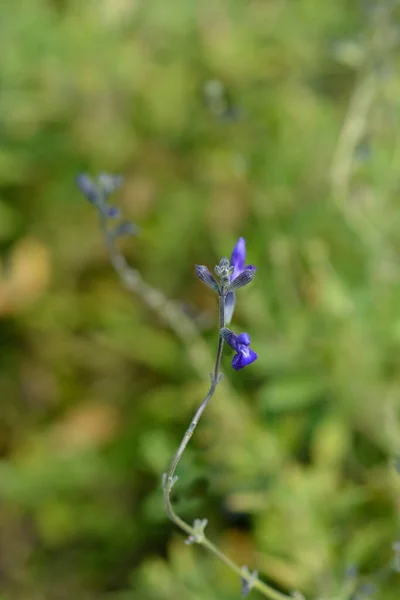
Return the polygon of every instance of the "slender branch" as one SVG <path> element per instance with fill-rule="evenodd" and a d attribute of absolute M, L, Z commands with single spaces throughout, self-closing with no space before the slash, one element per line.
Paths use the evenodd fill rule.
<path fill-rule="evenodd" d="M 175 455 L 172 460 L 165 476 L 164 495 L 165 504 L 168 515 L 177 525 L 181 526 L 181 520 L 178 518 L 180 522 L 176 521 L 176 516 L 173 510 L 170 499 L 170 492 L 174 483 L 175 471 L 186 447 L 204 411 L 213 395 L 218 384 L 221 379 L 221 375 L 219 371 L 221 362 L 224 340 L 219 333 L 216 359 L 214 369 L 211 375 L 211 383 L 209 391 L 196 412 L 187 430 Z M 220 294 L 219 301 L 219 309 L 221 330 L 225 325 L 225 296 Z"/>
<path fill-rule="evenodd" d="M 115 245 L 115 241 L 107 226 L 107 218 L 99 211 L 100 226 L 111 262 L 123 285 L 128 291 L 139 296 L 148 307 L 152 310 L 172 329 L 188 350 L 190 360 L 199 378 L 204 379 L 204 373 L 210 369 L 210 358 L 208 348 L 203 341 L 193 320 L 182 310 L 178 304 L 166 298 L 159 290 L 154 288 L 144 281 L 138 271 L 131 267 L 123 255 Z"/>

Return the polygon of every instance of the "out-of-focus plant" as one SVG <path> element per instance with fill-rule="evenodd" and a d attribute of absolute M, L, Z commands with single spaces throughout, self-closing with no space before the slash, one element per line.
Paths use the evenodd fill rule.
<path fill-rule="evenodd" d="M 95 181 L 86 174 L 78 175 L 76 181 L 79 188 L 85 196 L 97 209 L 100 227 L 111 262 L 123 285 L 128 291 L 139 296 L 149 308 L 156 312 L 160 319 L 168 325 L 183 342 L 193 365 L 202 378 L 204 366 L 209 364 L 208 350 L 202 342 L 197 328 L 194 322 L 177 303 L 170 300 L 159 290 L 145 282 L 138 271 L 130 266 L 116 244 L 119 237 L 126 235 L 136 235 L 138 228 L 129 221 L 122 219 L 115 223 L 121 216 L 119 209 L 109 204 L 108 197 L 122 184 L 123 178 L 119 176 L 102 173 Z"/>

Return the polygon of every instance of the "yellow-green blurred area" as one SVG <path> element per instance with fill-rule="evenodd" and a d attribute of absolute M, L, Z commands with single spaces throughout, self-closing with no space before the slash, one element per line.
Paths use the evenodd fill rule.
<path fill-rule="evenodd" d="M 165 518 L 160 480 L 207 388 L 218 337 L 217 297 L 195 277 L 195 263 L 213 268 L 242 235 L 247 239 L 247 262 L 258 267 L 253 284 L 239 291 L 232 329 L 249 333 L 259 360 L 239 373 L 231 368 L 232 350 L 224 350 L 222 380 L 180 463 L 173 499 L 178 513 L 188 521 L 208 517 L 208 536 L 240 565 L 258 570 L 261 578 L 283 592 L 299 589 L 307 598 L 320 600 L 399 599 L 400 575 L 394 572 L 392 544 L 399 539 L 400 477 L 393 464 L 400 448 L 400 12 L 393 0 L 17 0 L 1 0 L 0 13 L 0 600 L 233 600 L 241 597 L 238 577 L 200 547 L 184 545 L 184 536 Z M 121 250 L 147 283 L 163 292 L 198 329 L 189 339 L 138 296 L 125 292 L 109 261 L 95 211 L 73 184 L 78 172 L 124 174 L 125 184 L 111 199 L 141 231 L 120 241 Z"/>

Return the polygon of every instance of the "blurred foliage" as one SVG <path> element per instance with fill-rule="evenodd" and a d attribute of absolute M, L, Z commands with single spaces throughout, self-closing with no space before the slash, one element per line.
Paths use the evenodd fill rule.
<path fill-rule="evenodd" d="M 0 5 L 0 237 L 2 264 L 0 283 L 0 600 L 196 600 L 232 600 L 241 594 L 236 576 L 197 547 L 188 547 L 163 514 L 161 474 L 207 388 L 208 372 L 188 358 L 188 348 L 147 305 L 123 291 L 108 261 L 94 211 L 73 186 L 77 171 L 123 173 L 127 182 L 115 200 L 142 231 L 137 238 L 122 240 L 124 253 L 150 284 L 159 288 L 195 319 L 211 363 L 216 344 L 217 311 L 212 293 L 194 277 L 194 263 L 214 265 L 243 234 L 248 244 L 248 261 L 259 268 L 254 283 L 238 294 L 233 328 L 249 332 L 260 360 L 240 374 L 231 371 L 229 350 L 224 358 L 224 378 L 180 465 L 175 502 L 186 519 L 209 517 L 208 535 L 233 557 L 285 592 L 297 588 L 312 598 L 344 598 L 357 564 L 363 589 L 359 595 L 398 600 L 399 576 L 391 572 L 392 544 L 399 539 L 400 477 L 391 463 L 400 451 L 400 232 L 399 189 L 400 149 L 399 7 L 391 0 L 222 0 L 175 0 L 4 0 Z"/>

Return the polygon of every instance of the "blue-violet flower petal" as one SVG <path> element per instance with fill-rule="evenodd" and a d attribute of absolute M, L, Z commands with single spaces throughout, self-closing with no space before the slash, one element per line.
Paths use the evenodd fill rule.
<path fill-rule="evenodd" d="M 231 256 L 230 264 L 235 268 L 231 277 L 231 281 L 234 279 L 243 271 L 244 267 L 246 252 L 246 243 L 244 238 L 240 237 L 233 249 Z"/>
<path fill-rule="evenodd" d="M 256 353 L 250 347 L 250 335 L 245 332 L 241 333 L 238 337 L 234 332 L 232 332 L 227 329 L 223 329 L 222 332 L 224 338 L 231 347 L 236 351 L 236 353 L 232 361 L 232 365 L 235 370 L 239 370 L 253 363 L 258 357 Z"/>

